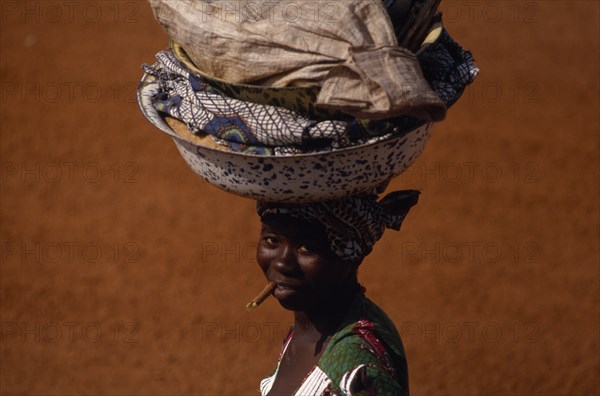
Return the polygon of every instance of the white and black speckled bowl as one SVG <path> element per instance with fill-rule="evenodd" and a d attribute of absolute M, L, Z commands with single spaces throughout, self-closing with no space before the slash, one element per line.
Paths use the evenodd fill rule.
<path fill-rule="evenodd" d="M 150 98 L 157 90 L 154 76 L 146 74 L 142 79 L 137 95 L 138 102 L 145 117 L 154 125 L 173 138 L 176 146 L 187 163 L 195 172 L 209 183 L 224 190 L 245 197 L 273 201 L 298 203 L 334 199 L 365 192 L 398 175 L 414 162 L 423 150 L 431 134 L 432 124 L 429 123 L 399 136 L 377 142 L 329 152 L 284 156 L 270 156 L 250 155 L 201 146 L 186 139 L 175 132 L 152 106 Z"/>

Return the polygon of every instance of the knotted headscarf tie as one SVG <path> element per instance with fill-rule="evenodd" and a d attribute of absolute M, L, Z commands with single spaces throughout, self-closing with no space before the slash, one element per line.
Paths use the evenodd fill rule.
<path fill-rule="evenodd" d="M 417 203 L 420 192 L 415 190 L 403 190 L 390 193 L 378 201 L 376 192 L 334 200 L 303 204 L 276 203 L 261 201 L 257 201 L 257 212 L 261 219 L 268 215 L 285 215 L 323 225 L 326 233 L 331 250 L 338 256 L 346 260 L 355 260 L 363 258 L 371 252 L 375 243 L 381 238 L 386 228 L 398 230 L 411 207 Z"/>

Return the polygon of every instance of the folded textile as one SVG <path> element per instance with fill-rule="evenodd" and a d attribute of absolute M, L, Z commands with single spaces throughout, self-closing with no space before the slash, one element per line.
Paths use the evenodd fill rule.
<path fill-rule="evenodd" d="M 342 111 L 362 118 L 379 119 L 407 114 L 425 121 L 439 121 L 445 117 L 446 108 L 422 75 L 416 56 L 412 52 L 399 47 L 395 32 L 383 2 L 370 0 L 350 0 L 335 2 L 253 0 L 236 2 L 205 0 L 149 0 L 156 18 L 171 37 L 182 45 L 197 67 L 211 76 L 235 83 L 248 83 L 281 87 L 298 85 L 315 84 L 323 87 L 317 99 L 317 106 Z"/>
<path fill-rule="evenodd" d="M 213 86 L 204 78 L 191 72 L 169 51 L 157 53 L 157 62 L 152 66 L 144 66 L 145 71 L 158 79 L 159 91 L 153 99 L 154 108 L 186 123 L 189 129 L 196 134 L 210 134 L 219 143 L 226 145 L 234 151 L 265 155 L 285 155 L 327 151 L 375 142 L 406 132 L 424 123 L 412 117 L 404 116 L 375 121 L 348 116 L 327 120 L 319 120 L 298 112 L 275 105 L 264 105 L 232 98 Z M 438 40 L 419 54 L 419 60 L 429 83 L 448 107 L 457 101 L 466 86 L 472 82 L 478 72 L 470 53 L 462 49 L 444 30 Z"/>
<path fill-rule="evenodd" d="M 320 121 L 309 118 L 294 111 L 273 105 L 264 105 L 231 98 L 212 86 L 202 77 L 190 73 L 171 51 L 161 51 L 156 55 L 157 63 L 152 66 L 144 65 L 144 70 L 158 79 L 158 92 L 153 98 L 153 104 L 156 109 L 184 122 L 194 134 L 211 134 L 217 142 L 227 145 L 233 150 L 248 153 L 271 155 L 286 155 L 331 150 L 378 141 L 400 131 L 396 123 L 363 121 L 353 118 Z"/>
<path fill-rule="evenodd" d="M 467 85 L 471 84 L 479 73 L 479 69 L 474 65 L 472 54 L 465 50 L 453 40 L 445 29 L 444 29 L 438 39 L 418 55 L 419 62 L 426 78 L 429 83 L 438 96 L 443 100 L 447 107 L 451 106 L 459 99 Z"/>

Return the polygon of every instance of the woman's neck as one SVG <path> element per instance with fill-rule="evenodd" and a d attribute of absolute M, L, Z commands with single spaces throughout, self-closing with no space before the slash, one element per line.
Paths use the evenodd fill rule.
<path fill-rule="evenodd" d="M 361 292 L 361 288 L 357 281 L 352 283 L 340 290 L 337 290 L 326 297 L 321 298 L 317 305 L 311 309 L 307 310 L 294 312 L 295 317 L 294 338 L 302 342 L 322 342 L 335 333 L 339 327 L 356 295 Z"/>

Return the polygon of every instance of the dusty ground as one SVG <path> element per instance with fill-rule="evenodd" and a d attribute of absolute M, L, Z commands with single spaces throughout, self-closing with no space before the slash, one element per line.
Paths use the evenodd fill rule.
<path fill-rule="evenodd" d="M 271 300 L 251 315 L 242 307 L 264 283 L 253 257 L 258 225 L 252 201 L 231 196 L 203 182 L 188 169 L 170 140 L 143 119 L 132 96 L 144 62 L 152 62 L 154 53 L 166 46 L 166 37 L 143 1 L 2 1 L 1 6 L 1 312 L 1 395 L 257 395 L 258 380 L 271 371 L 290 316 Z M 398 234 L 388 231 L 360 273 L 368 295 L 385 309 L 398 325 L 407 349 L 413 395 L 591 395 L 599 393 L 599 77 L 599 4 L 594 1 L 553 1 L 443 2 L 447 26 L 452 35 L 475 54 L 483 73 L 436 131 L 423 157 L 391 187 L 422 189 L 422 198 Z"/>

